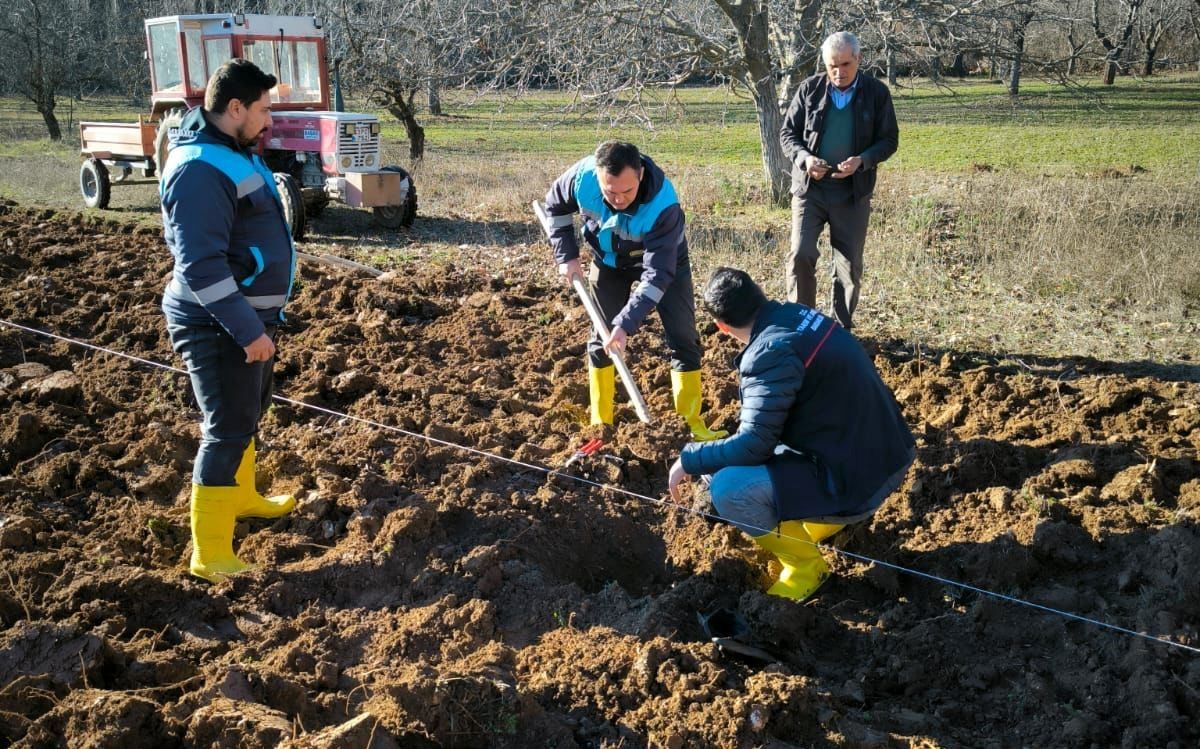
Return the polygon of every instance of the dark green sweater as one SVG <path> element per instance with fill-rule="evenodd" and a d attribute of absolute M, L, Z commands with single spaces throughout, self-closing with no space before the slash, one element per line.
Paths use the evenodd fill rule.
<path fill-rule="evenodd" d="M 831 102 L 825 113 L 822 136 L 820 142 L 817 155 L 827 163 L 834 167 L 851 156 L 855 155 L 853 148 L 854 125 L 853 114 L 853 106 L 852 102 L 842 109 L 837 109 Z"/>

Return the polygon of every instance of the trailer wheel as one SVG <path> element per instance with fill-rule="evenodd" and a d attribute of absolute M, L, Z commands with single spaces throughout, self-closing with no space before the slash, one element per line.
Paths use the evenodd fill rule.
<path fill-rule="evenodd" d="M 373 209 L 376 221 L 385 228 L 392 229 L 411 226 L 416 216 L 418 203 L 416 188 L 410 174 L 400 166 L 384 166 L 380 171 L 397 172 L 402 175 L 402 185 L 406 191 L 400 206 L 380 206 Z"/>
<path fill-rule="evenodd" d="M 295 240 L 303 239 L 306 229 L 306 223 L 305 208 L 301 190 L 295 178 L 288 174 L 276 171 L 274 178 L 277 190 L 283 209 L 285 219 Z"/>
<path fill-rule="evenodd" d="M 169 131 L 174 128 L 178 128 L 182 121 L 185 111 L 180 108 L 174 108 L 164 113 L 155 136 L 154 147 L 154 154 L 156 171 L 161 178 L 170 146 Z"/>
<path fill-rule="evenodd" d="M 91 208 L 106 209 L 110 203 L 111 186 L 107 167 L 99 160 L 92 157 L 83 162 L 80 171 L 80 187 L 85 205 Z"/>

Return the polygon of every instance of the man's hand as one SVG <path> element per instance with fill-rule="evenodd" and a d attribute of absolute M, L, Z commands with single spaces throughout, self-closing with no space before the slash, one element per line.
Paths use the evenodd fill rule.
<path fill-rule="evenodd" d="M 270 337 L 264 333 L 258 338 L 243 348 L 246 353 L 246 363 L 263 362 L 269 361 L 275 354 L 276 348 Z"/>
<path fill-rule="evenodd" d="M 830 175 L 836 179 L 843 179 L 852 175 L 862 166 L 862 159 L 857 156 L 851 156 L 837 166 L 837 170 Z"/>
<path fill-rule="evenodd" d="M 603 346 L 606 353 L 610 355 L 617 354 L 623 354 L 628 335 L 622 327 L 616 326 L 611 331 L 608 337 L 604 342 Z"/>
<path fill-rule="evenodd" d="M 682 495 L 679 485 L 690 476 L 684 470 L 681 462 L 681 458 L 677 458 L 671 467 L 669 472 L 668 487 L 669 493 L 673 502 L 681 506 L 684 506 Z"/>
<path fill-rule="evenodd" d="M 805 160 L 805 170 L 813 180 L 820 180 L 833 168 L 823 160 L 818 157 L 810 155 Z"/>
<path fill-rule="evenodd" d="M 580 259 L 576 258 L 563 263 L 558 264 L 558 273 L 568 287 L 571 286 L 571 280 L 576 275 L 582 275 Z"/>

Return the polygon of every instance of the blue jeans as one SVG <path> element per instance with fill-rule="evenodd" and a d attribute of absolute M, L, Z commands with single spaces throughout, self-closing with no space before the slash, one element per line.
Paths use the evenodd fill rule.
<path fill-rule="evenodd" d="M 195 397 L 203 417 L 202 436 L 193 469 L 193 483 L 204 486 L 234 486 L 236 472 L 245 450 L 256 433 L 260 417 L 269 404 L 272 393 L 274 357 L 266 362 L 245 363 L 246 353 L 224 329 L 216 325 L 208 326 L 182 325 L 168 321 L 167 328 L 174 349 L 183 359 L 189 373 Z M 266 333 L 274 340 L 276 328 L 268 326 Z"/>
<path fill-rule="evenodd" d="M 711 478 L 710 491 L 713 505 L 720 516 L 751 536 L 757 537 L 775 529 L 779 523 L 774 497 L 774 489 L 768 469 L 765 465 L 751 466 L 730 466 L 717 471 Z"/>

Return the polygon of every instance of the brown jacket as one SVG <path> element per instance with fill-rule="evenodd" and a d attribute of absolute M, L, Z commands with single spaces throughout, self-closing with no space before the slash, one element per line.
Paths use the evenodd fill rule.
<path fill-rule="evenodd" d="M 853 139 L 855 153 L 863 159 L 862 168 L 851 177 L 856 202 L 872 195 L 876 181 L 876 167 L 891 156 L 898 148 L 898 126 L 890 93 L 886 85 L 860 71 L 852 104 L 855 125 Z M 807 192 L 811 180 L 804 168 L 805 158 L 817 154 L 827 107 L 831 105 L 828 77 L 823 73 L 806 78 L 800 85 L 785 115 L 780 137 L 784 153 L 792 163 L 792 192 L 801 196 Z"/>

